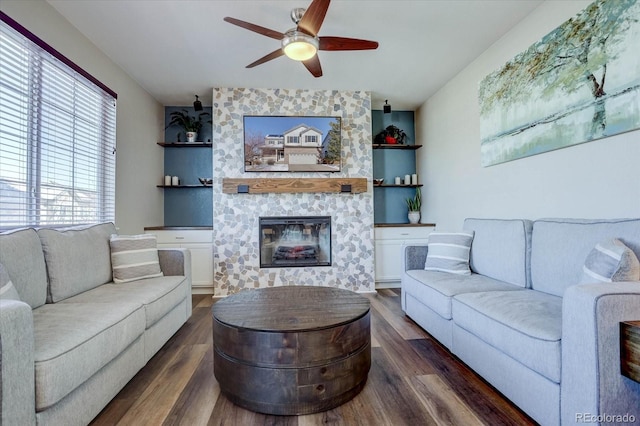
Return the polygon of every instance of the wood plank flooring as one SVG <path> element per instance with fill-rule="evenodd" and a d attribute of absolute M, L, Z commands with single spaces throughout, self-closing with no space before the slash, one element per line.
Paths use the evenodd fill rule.
<path fill-rule="evenodd" d="M 91 425 L 230 425 L 234 426 L 255 425 L 311 426 L 318 425 L 466 425 L 535 425 L 533 421 L 472 371 L 406 316 L 400 308 L 400 289 L 382 289 L 375 295 L 366 296 L 371 300 L 372 364 L 367 384 L 362 392 L 348 403 L 327 412 L 303 416 L 272 416 L 255 413 L 235 406 L 222 395 L 213 374 L 212 329 L 211 306 L 215 302 L 210 295 L 193 295 L 193 316 L 128 384 L 93 421 Z"/>

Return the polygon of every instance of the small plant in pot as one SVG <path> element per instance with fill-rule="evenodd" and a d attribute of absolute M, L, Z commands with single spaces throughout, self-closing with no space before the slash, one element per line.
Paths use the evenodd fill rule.
<path fill-rule="evenodd" d="M 403 144 L 408 138 L 407 134 L 396 126 L 394 125 L 389 125 L 383 130 L 374 137 L 374 143 L 379 144 Z"/>
<path fill-rule="evenodd" d="M 211 115 L 207 112 L 200 113 L 197 117 L 189 115 L 189 111 L 185 109 L 181 111 L 175 111 L 170 114 L 171 119 L 165 129 L 173 125 L 180 126 L 185 132 L 188 142 L 194 142 L 204 123 L 204 117 Z M 209 119 L 206 123 L 213 123 Z"/>
<path fill-rule="evenodd" d="M 410 198 L 406 200 L 408 208 L 408 219 L 411 224 L 415 224 L 419 223 L 420 218 L 421 200 L 421 193 L 420 188 L 416 188 L 415 196 Z"/>

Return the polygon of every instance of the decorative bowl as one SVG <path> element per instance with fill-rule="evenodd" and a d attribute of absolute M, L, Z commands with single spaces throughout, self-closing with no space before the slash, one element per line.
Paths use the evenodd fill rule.
<path fill-rule="evenodd" d="M 373 179 L 373 181 L 374 185 L 375 185 L 379 186 L 383 184 L 384 180 L 383 178 L 376 178 L 378 179 Z"/>
<path fill-rule="evenodd" d="M 212 183 L 212 178 L 203 178 L 199 177 L 198 179 L 202 185 L 211 185 Z"/>

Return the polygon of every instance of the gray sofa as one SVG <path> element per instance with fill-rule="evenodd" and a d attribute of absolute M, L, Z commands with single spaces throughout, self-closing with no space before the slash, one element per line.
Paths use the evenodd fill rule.
<path fill-rule="evenodd" d="M 579 284 L 586 258 L 596 244 L 607 238 L 620 238 L 640 259 L 640 219 L 596 220 L 543 219 L 535 221 L 515 220 L 465 219 L 464 230 L 475 231 L 470 254 L 471 275 L 462 276 L 448 273 L 424 270 L 428 246 L 406 246 L 404 252 L 404 270 L 402 278 L 402 308 L 406 314 L 541 425 L 584 423 L 587 416 L 605 424 L 622 423 L 616 415 L 634 416 L 640 422 L 640 384 L 620 375 L 619 321 L 640 320 L 640 282 Z"/>
<path fill-rule="evenodd" d="M 1 425 L 81 425 L 89 423 L 186 321 L 191 315 L 191 297 L 190 254 L 187 249 L 159 250 L 160 266 L 164 276 L 118 284 L 112 282 L 109 238 L 117 231 L 112 222 L 83 228 L 61 231 L 50 229 L 25 229 L 0 235 L 0 261 L 17 291 L 20 300 L 0 299 L 0 373 Z"/>

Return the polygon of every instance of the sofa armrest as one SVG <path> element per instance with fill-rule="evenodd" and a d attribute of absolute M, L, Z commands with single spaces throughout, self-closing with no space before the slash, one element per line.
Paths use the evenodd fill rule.
<path fill-rule="evenodd" d="M 403 256 L 403 271 L 411 270 L 416 269 L 424 269 L 428 249 L 427 245 L 408 245 L 404 247 Z"/>
<path fill-rule="evenodd" d="M 160 248 L 158 251 L 160 267 L 165 276 L 169 276 L 184 275 L 188 283 L 189 294 L 186 295 L 187 309 L 187 318 L 191 316 L 192 312 L 192 301 L 191 297 L 192 279 L 191 254 L 190 250 L 185 248 Z"/>
<path fill-rule="evenodd" d="M 593 422 L 593 417 L 590 422 L 586 416 L 634 416 L 636 420 L 640 419 L 640 384 L 621 375 L 620 370 L 620 351 L 619 322 L 640 319 L 640 282 L 615 283 L 575 285 L 566 290 L 563 299 L 562 326 L 562 343 L 561 408 L 562 424 Z M 603 424 L 608 421 L 604 417 Z"/>
<path fill-rule="evenodd" d="M 158 252 L 160 267 L 164 275 L 168 276 L 183 275 L 189 277 L 191 280 L 191 255 L 189 249 L 181 248 L 166 248 L 168 249 L 159 248 Z"/>
<path fill-rule="evenodd" d="M 1 390 L 0 395 L 1 413 L 0 424 L 7 425 L 35 425 L 36 421 L 35 416 L 34 338 L 32 309 L 28 304 L 20 301 L 0 299 L 0 364 L 1 368 L 0 381 Z"/>

